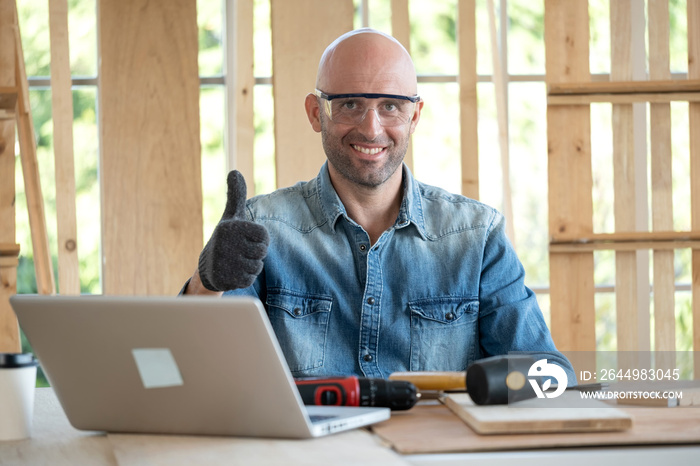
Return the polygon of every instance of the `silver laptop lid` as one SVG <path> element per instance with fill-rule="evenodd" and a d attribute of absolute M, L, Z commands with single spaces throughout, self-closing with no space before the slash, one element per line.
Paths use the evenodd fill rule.
<path fill-rule="evenodd" d="M 62 296 L 17 295 L 10 299 L 23 329 L 72 425 L 78 429 L 107 431 L 302 438 L 337 429 L 313 429 L 261 303 L 253 298 L 170 297 Z M 386 419 L 389 410 L 369 410 L 372 416 L 352 427 Z"/>

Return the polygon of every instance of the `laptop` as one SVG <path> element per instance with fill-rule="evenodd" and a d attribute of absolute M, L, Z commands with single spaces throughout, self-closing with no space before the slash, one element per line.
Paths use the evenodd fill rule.
<path fill-rule="evenodd" d="M 14 295 L 10 301 L 25 334 L 71 424 L 77 429 L 113 432 L 289 438 L 317 437 L 382 421 L 390 417 L 390 409 L 376 407 L 304 406 L 264 308 L 258 299 L 246 297 L 163 297 Z"/>

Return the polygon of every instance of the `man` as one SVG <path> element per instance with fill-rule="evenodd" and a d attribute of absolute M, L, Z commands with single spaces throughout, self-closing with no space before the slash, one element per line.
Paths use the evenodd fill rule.
<path fill-rule="evenodd" d="M 403 163 L 409 140 L 419 121 L 424 102 L 418 98 L 416 72 L 410 56 L 395 38 L 365 28 L 342 35 L 326 49 L 320 61 L 315 92 L 307 95 L 304 106 L 313 130 L 320 132 L 327 160 L 316 179 L 245 201 L 245 183 L 238 172 L 229 173 L 228 203 L 224 215 L 201 255 L 197 270 L 184 289 L 185 293 L 247 294 L 261 298 L 294 376 L 347 375 L 386 377 L 394 371 L 463 370 L 474 360 L 511 351 L 535 351 L 573 373 L 567 360 L 556 350 L 533 293 L 524 284 L 524 271 L 504 233 L 504 219 L 497 211 L 479 202 L 417 182 Z"/>

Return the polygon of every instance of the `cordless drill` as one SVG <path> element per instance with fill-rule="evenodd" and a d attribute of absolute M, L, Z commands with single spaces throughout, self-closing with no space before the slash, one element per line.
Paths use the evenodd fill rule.
<path fill-rule="evenodd" d="M 407 410 L 414 406 L 419 398 L 416 388 L 411 382 L 396 380 L 387 380 L 376 378 L 367 378 L 352 376 L 345 377 L 311 378 L 295 379 L 296 384 L 304 404 L 311 405 L 362 406 L 388 407 L 392 410 Z"/>

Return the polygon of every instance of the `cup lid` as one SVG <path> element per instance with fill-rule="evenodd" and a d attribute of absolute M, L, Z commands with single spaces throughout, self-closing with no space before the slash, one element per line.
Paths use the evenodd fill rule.
<path fill-rule="evenodd" d="M 38 365 L 38 361 L 34 357 L 33 353 L 0 353 L 0 368 L 14 368 L 29 367 Z"/>

